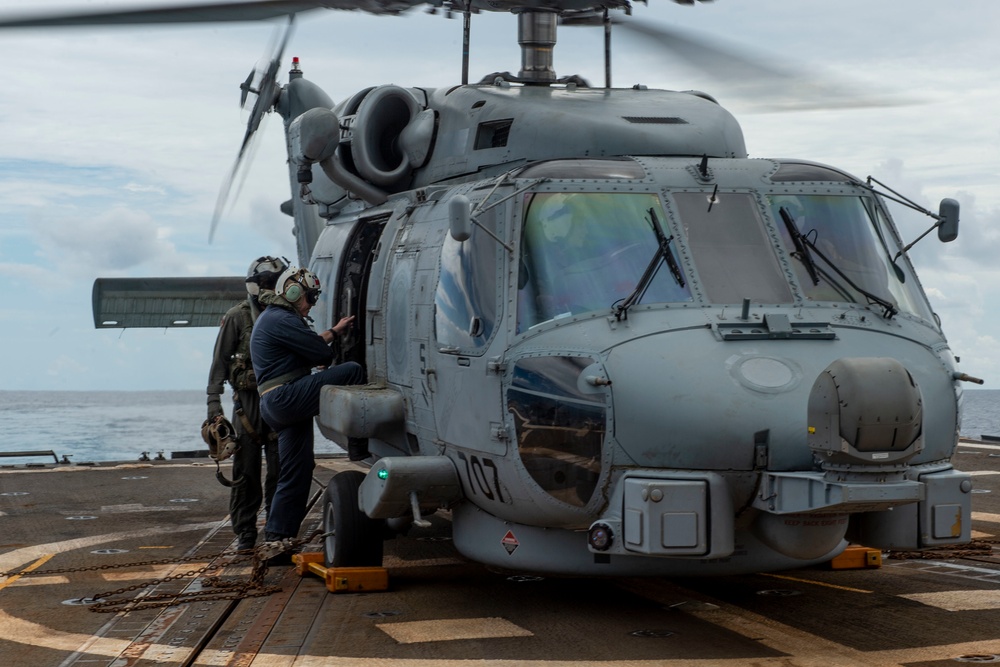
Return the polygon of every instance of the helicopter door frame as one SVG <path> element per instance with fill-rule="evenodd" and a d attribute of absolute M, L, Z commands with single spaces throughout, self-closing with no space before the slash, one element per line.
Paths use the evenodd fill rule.
<path fill-rule="evenodd" d="M 355 329 L 350 334 L 336 341 L 337 347 L 336 358 L 338 363 L 355 361 L 367 369 L 366 353 L 369 325 L 366 318 L 368 293 L 375 256 L 375 250 L 391 214 L 387 212 L 379 215 L 359 219 L 350 232 L 337 263 L 336 296 L 332 305 L 334 309 L 332 320 L 336 324 L 342 317 L 355 315 Z"/>
<path fill-rule="evenodd" d="M 479 220 L 491 233 L 475 228 L 469 240 L 458 242 L 446 234 L 442 242 L 434 284 L 435 304 L 432 337 L 434 348 L 430 357 L 435 376 L 433 397 L 438 438 L 448 445 L 469 451 L 472 458 L 478 460 L 471 452 L 505 456 L 509 446 L 502 398 L 503 368 L 502 361 L 508 342 L 506 319 L 506 285 L 510 261 L 508 252 L 497 239 L 509 234 L 511 209 L 508 201 L 483 211 Z M 487 252 L 495 259 L 491 275 L 474 273 L 483 267 Z M 456 268 L 471 268 L 473 274 L 443 273 L 442 268 L 446 262 Z M 485 305 L 485 299 L 492 299 L 493 314 L 475 310 L 476 305 Z M 447 303 L 455 315 L 449 320 L 442 306 Z M 456 259 L 453 252 L 463 257 L 463 261 L 448 261 Z M 482 465 L 491 466 L 490 459 L 484 458 Z M 461 451 L 457 456 L 469 463 Z M 504 495 L 493 489 L 496 498 Z M 452 337 L 442 341 L 442 334 Z M 467 481 L 473 489 L 471 478 Z"/>

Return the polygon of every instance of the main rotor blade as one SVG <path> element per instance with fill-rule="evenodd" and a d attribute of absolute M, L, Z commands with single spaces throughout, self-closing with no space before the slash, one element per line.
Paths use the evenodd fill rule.
<path fill-rule="evenodd" d="M 259 84 L 257 96 L 248 123 L 245 134 L 232 168 L 219 193 L 210 226 L 208 242 L 213 243 L 214 235 L 225 208 L 228 203 L 231 192 L 254 136 L 267 112 L 271 110 L 281 90 L 277 83 L 277 77 L 283 55 L 294 29 L 295 15 L 288 16 L 288 22 L 280 42 L 275 50 Z M 244 170 L 244 180 L 246 177 L 246 170 Z"/>
<path fill-rule="evenodd" d="M 342 9 L 362 9 L 366 3 L 362 1 L 340 0 L 252 0 L 243 2 L 163 6 L 137 9 L 126 9 L 98 12 L 59 13 L 51 12 L 5 18 L 0 18 L 0 29 L 10 28 L 93 26 L 186 23 L 254 21 L 266 20 L 321 8 Z"/>
<path fill-rule="evenodd" d="M 721 83 L 723 91 L 748 102 L 754 109 L 765 111 L 790 111 L 816 109 L 853 108 L 895 106 L 914 103 L 913 98 L 907 99 L 889 92 L 865 90 L 855 85 L 839 81 L 827 73 L 802 71 L 787 65 L 770 62 L 762 56 L 749 53 L 704 37 L 697 37 L 682 31 L 637 20 L 616 17 L 613 22 L 640 37 L 653 42 L 658 48 L 684 60 Z"/>
<path fill-rule="evenodd" d="M 220 3 L 195 3 L 184 6 L 169 5 L 157 7 L 86 12 L 62 12 L 52 11 L 29 14 L 0 16 L 0 29 L 90 26 L 258 21 L 319 9 L 356 10 L 378 15 L 397 15 L 421 4 L 462 11 L 469 2 L 476 10 L 506 12 L 518 9 L 535 9 L 580 11 L 592 7 L 626 8 L 629 0 L 247 0 L 242 2 Z M 682 4 L 690 4 L 689 0 L 674 0 Z"/>

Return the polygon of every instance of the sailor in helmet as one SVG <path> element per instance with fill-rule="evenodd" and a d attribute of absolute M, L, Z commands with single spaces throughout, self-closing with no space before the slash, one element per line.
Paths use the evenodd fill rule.
<path fill-rule="evenodd" d="M 246 277 L 247 299 L 229 309 L 222 319 L 215 346 L 207 387 L 208 418 L 203 426 L 203 434 L 207 427 L 222 424 L 231 429 L 236 438 L 227 441 L 235 444 L 235 448 L 214 452 L 213 457 L 218 461 L 233 456 L 231 492 L 229 509 L 233 531 L 237 536 L 239 549 L 254 549 L 257 536 L 257 516 L 263 500 L 265 508 L 269 507 L 277 485 L 279 465 L 276 433 L 262 419 L 256 380 L 251 360 L 250 339 L 254 323 L 264 307 L 260 301 L 262 295 L 272 295 L 276 281 L 287 267 L 287 262 L 271 256 L 262 256 L 251 263 Z M 225 417 L 220 398 L 226 381 L 233 389 L 234 416 L 231 427 Z M 266 461 L 266 477 L 262 486 L 262 454 Z M 221 474 L 220 481 L 229 484 Z"/>
<path fill-rule="evenodd" d="M 321 293 L 319 279 L 310 270 L 290 267 L 278 278 L 274 296 L 255 324 L 251 339 L 251 350 L 264 419 L 277 431 L 280 463 L 280 475 L 265 528 L 265 536 L 268 541 L 296 538 L 305 515 L 314 466 L 314 417 L 319 414 L 319 399 L 322 386 L 359 384 L 364 382 L 364 371 L 360 364 L 351 361 L 333 366 L 335 352 L 330 346 L 338 336 L 348 332 L 355 316 L 344 317 L 335 326 L 318 334 L 310 327 L 308 315 Z M 363 459 L 368 455 L 366 443 L 352 443 L 349 453 L 351 460 Z"/>

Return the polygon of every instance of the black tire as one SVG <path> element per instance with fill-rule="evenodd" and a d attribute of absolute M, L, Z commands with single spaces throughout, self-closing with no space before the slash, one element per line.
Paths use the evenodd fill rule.
<path fill-rule="evenodd" d="M 377 567 L 382 565 L 385 521 L 372 519 L 359 510 L 358 491 L 365 475 L 359 471 L 345 471 L 335 475 L 329 482 L 323 497 L 323 521 L 324 533 L 333 533 L 324 538 L 324 558 L 326 567 Z"/>

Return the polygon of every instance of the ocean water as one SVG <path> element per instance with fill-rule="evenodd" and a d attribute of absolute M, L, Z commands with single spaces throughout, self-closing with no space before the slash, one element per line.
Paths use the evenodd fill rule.
<path fill-rule="evenodd" d="M 964 392 L 962 407 L 963 411 L 960 432 L 963 436 L 971 438 L 978 438 L 983 435 L 1000 436 L 1000 390 L 969 390 Z"/>
<path fill-rule="evenodd" d="M 194 391 L 110 391 L 92 392 L 0 391 L 0 452 L 53 451 L 60 460 L 65 456 L 72 462 L 135 461 L 145 454 L 154 459 L 160 453 L 169 460 L 172 452 L 186 452 L 208 449 L 200 434 L 200 427 L 206 416 L 206 397 L 204 390 Z M 0 465 L 53 462 L 53 457 L 0 457 Z M 338 446 L 323 437 L 316 431 L 316 453 L 342 453 Z M 223 395 L 223 407 L 232 419 L 232 401 Z"/>
<path fill-rule="evenodd" d="M 0 391 L 0 452 L 53 451 L 60 459 L 65 456 L 72 462 L 137 461 L 145 452 L 150 458 L 162 453 L 169 460 L 171 453 L 207 449 L 200 436 L 200 426 L 206 415 L 205 395 L 203 391 L 71 392 L 40 392 Z M 964 392 L 961 435 L 977 439 L 983 434 L 1000 436 L 1000 390 L 973 390 Z M 51 462 L 51 457 L 0 457 L 0 465 Z M 316 431 L 316 453 L 342 453 L 338 446 L 323 437 Z M 232 416 L 231 404 L 224 396 L 224 405 L 227 415 Z"/>

